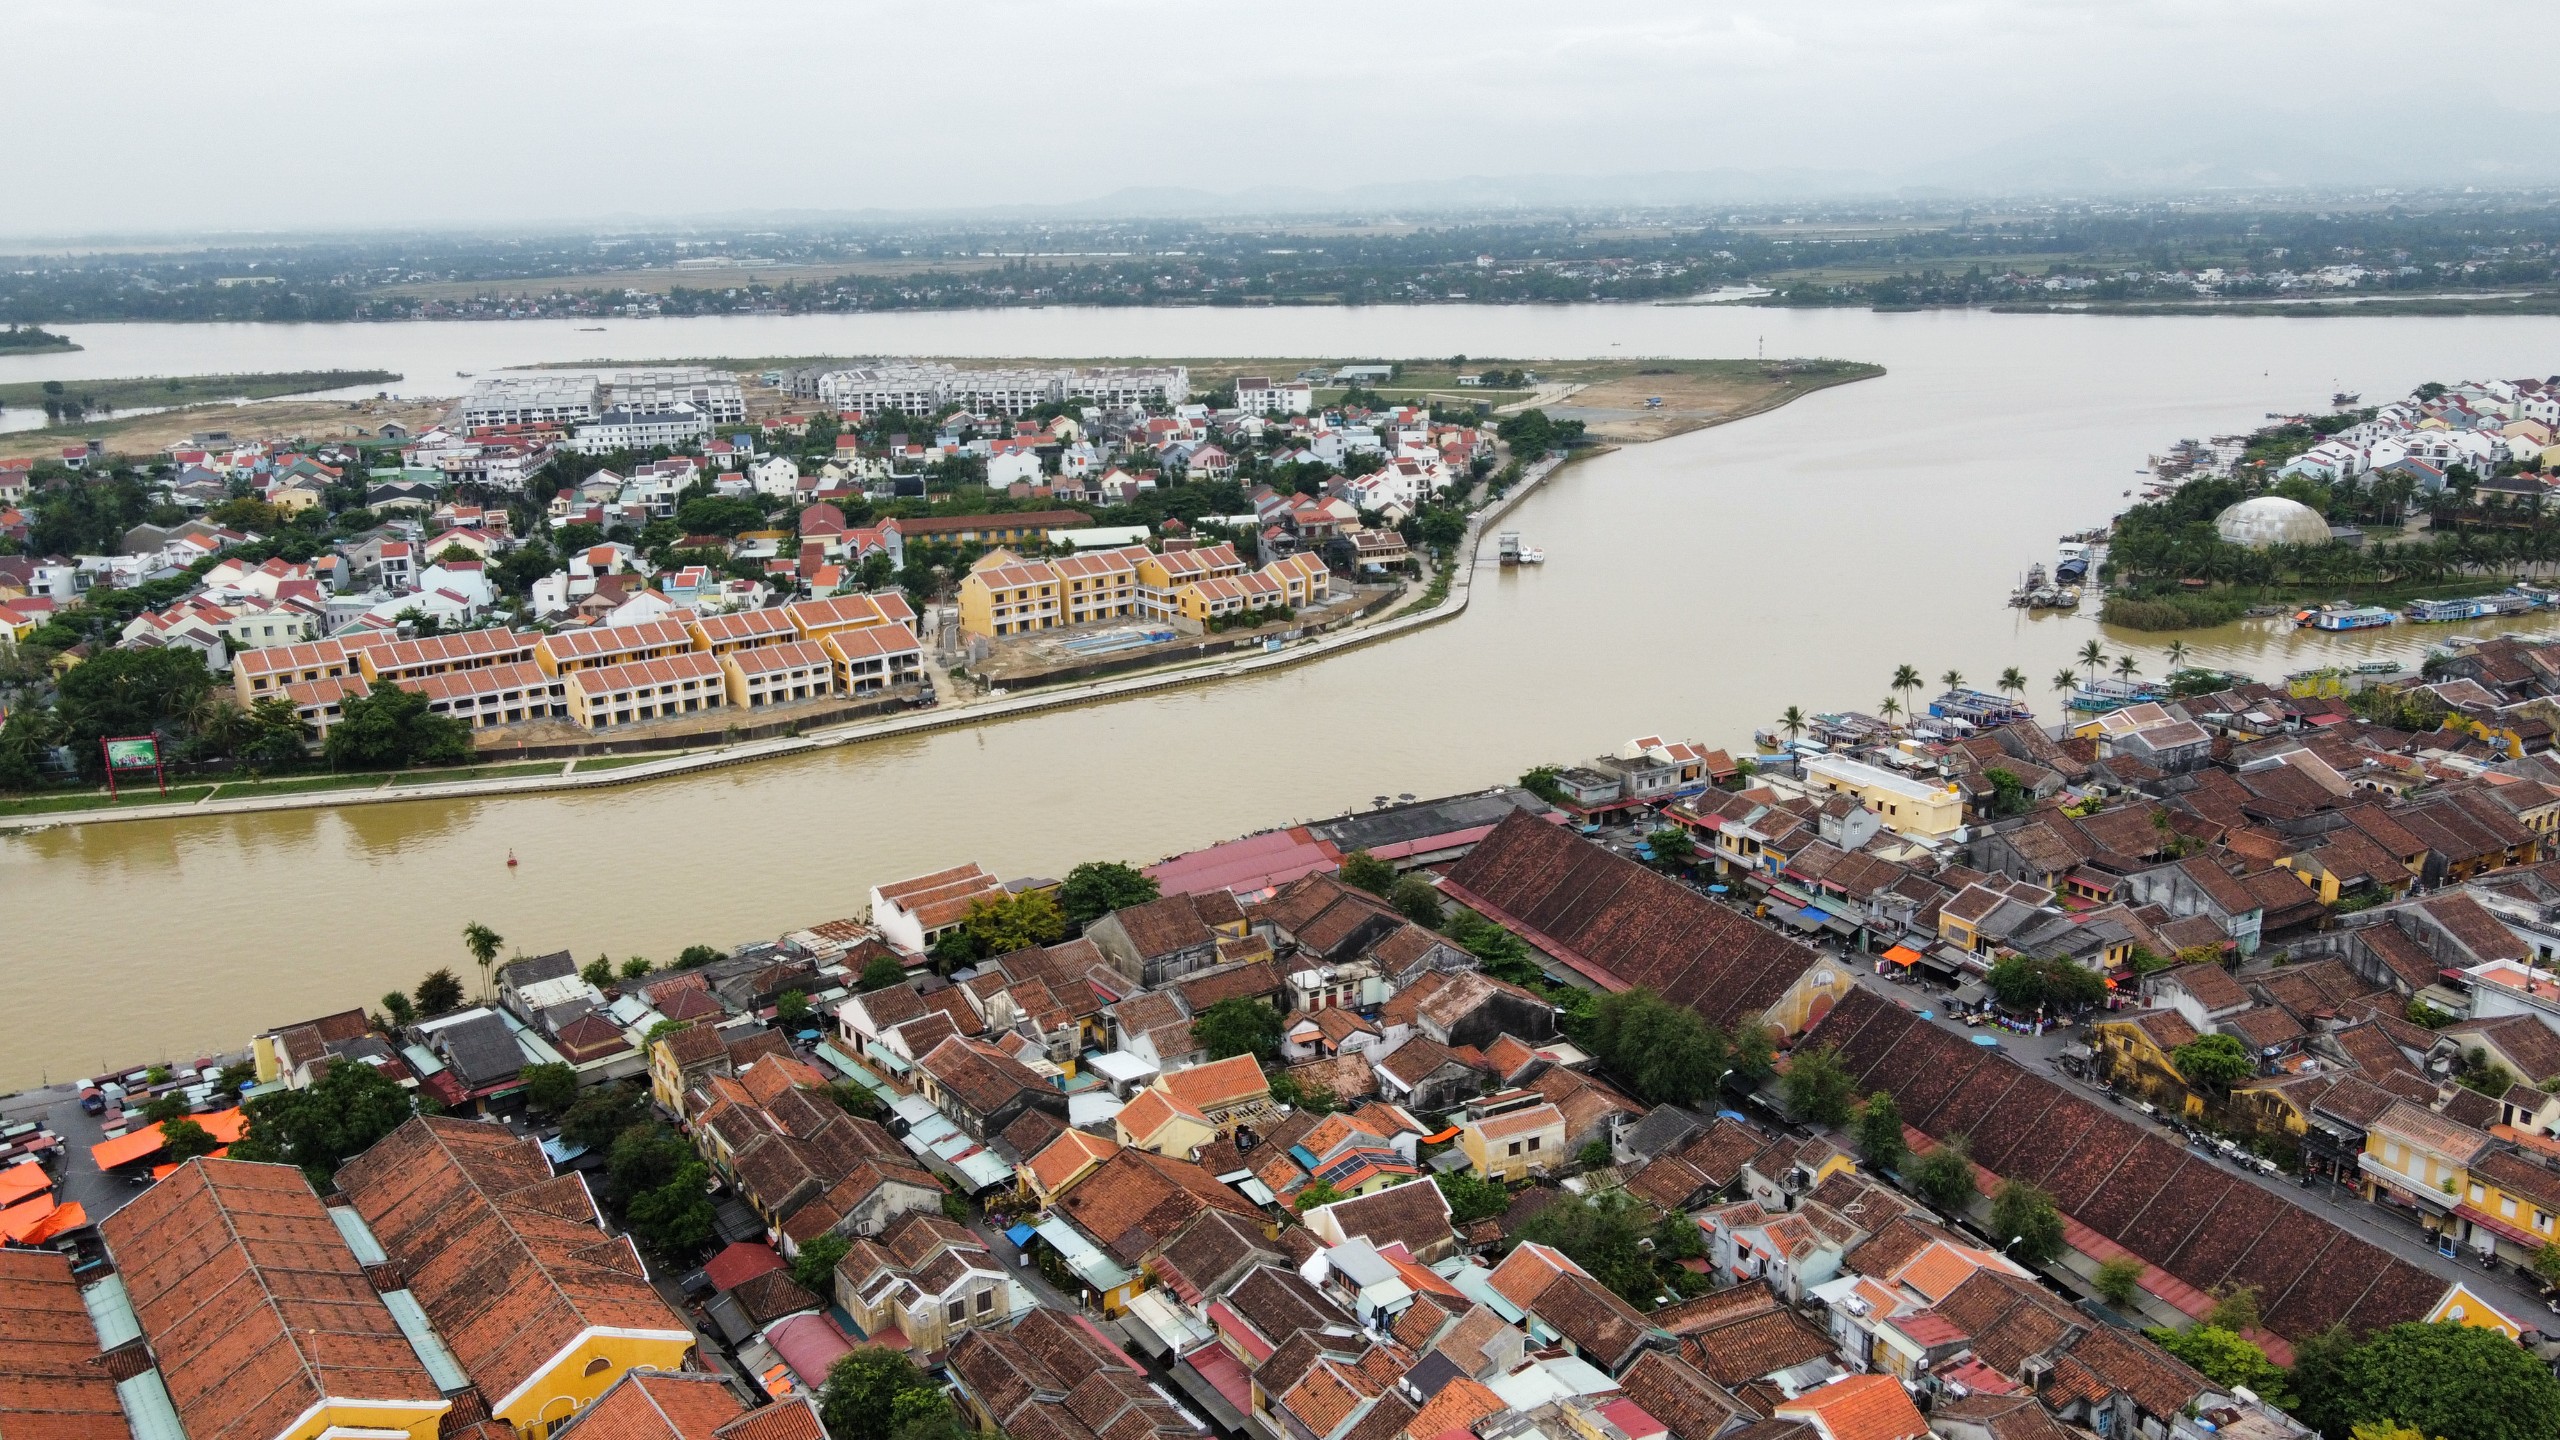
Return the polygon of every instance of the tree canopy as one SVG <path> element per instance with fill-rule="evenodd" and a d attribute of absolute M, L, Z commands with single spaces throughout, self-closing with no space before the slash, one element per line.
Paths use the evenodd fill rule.
<path fill-rule="evenodd" d="M 1852 1129 L 1857 1147 L 1877 1169 L 1892 1171 L 1901 1171 L 1908 1155 L 1907 1142 L 1903 1132 L 1903 1121 L 1897 1103 L 1888 1091 L 1878 1090 L 1869 1095 L 1859 1110 Z"/>
<path fill-rule="evenodd" d="M 1070 869 L 1059 890 L 1057 899 L 1067 919 L 1080 927 L 1112 911 L 1149 902 L 1160 897 L 1160 885 L 1135 868 L 1120 862 L 1083 862 Z"/>
<path fill-rule="evenodd" d="M 971 938 L 982 957 L 998 956 L 1054 942 L 1064 937 L 1068 922 L 1057 901 L 1045 892 L 1033 890 L 999 899 L 973 901 L 961 925 Z"/>
<path fill-rule="evenodd" d="M 2203 1323 L 2181 1330 L 2156 1327 L 2145 1332 L 2153 1341 L 2224 1389 L 2244 1385 L 2270 1404 L 2290 1410 L 2296 1402 L 2289 1390 L 2286 1373 L 2257 1346 L 2235 1332 L 2210 1323 Z"/>
<path fill-rule="evenodd" d="M 1343 855 L 1339 867 L 1339 877 L 1344 883 L 1384 897 L 1391 892 L 1398 877 L 1394 866 L 1386 861 L 1379 860 L 1364 850 L 1355 850 Z"/>
<path fill-rule="evenodd" d="M 1725 1037 L 1694 1011 L 1667 1002 L 1645 987 L 1599 997 L 1590 1026 L 1590 1047 L 1603 1064 L 1626 1080 L 1648 1104 L 1696 1104 L 1715 1094 L 1729 1063 Z"/>
<path fill-rule="evenodd" d="M 2105 998 L 2104 978 L 2087 967 L 2067 959 L 2011 956 L 1994 963 L 1985 982 L 2002 1004 L 2013 1010 L 2095 1003 Z"/>
<path fill-rule="evenodd" d="M 2051 1196 L 2030 1181 L 2013 1180 L 2003 1183 L 1994 1196 L 1991 1226 L 1994 1240 L 2000 1242 L 2005 1253 L 2022 1264 L 2041 1265 L 2059 1256 L 2065 1242 L 2061 1215 Z"/>
<path fill-rule="evenodd" d="M 1839 1126 L 1849 1122 L 1854 1094 L 1854 1079 L 1842 1065 L 1835 1049 L 1824 1044 L 1805 1048 L 1791 1055 L 1779 1082 L 1788 1107 L 1794 1114 L 1822 1125 Z"/>
<path fill-rule="evenodd" d="M 417 1114 L 433 1108 L 427 1101 L 413 1102 L 411 1093 L 368 1064 L 332 1064 L 316 1083 L 304 1088 L 275 1091 L 249 1100 L 245 1107 L 248 1131 L 229 1148 L 232 1159 L 299 1165 L 317 1188 L 327 1191 L 338 1168 Z"/>
<path fill-rule="evenodd" d="M 1264 1060 L 1276 1054 L 1283 1034 L 1283 1020 L 1276 1010 L 1259 998 L 1246 996 L 1217 1001 L 1192 1020 L 1192 1035 L 1213 1061 L 1248 1054 Z"/>
<path fill-rule="evenodd" d="M 1583 1196 L 1565 1195 L 1529 1217 L 1517 1230 L 1518 1237 L 1553 1246 L 1639 1310 L 1652 1311 L 1661 1295 L 1681 1292 L 1690 1278 L 1676 1263 L 1699 1253 L 1703 1246 L 1696 1224 L 1677 1212 L 1659 1217 L 1623 1189 L 1605 1188 Z"/>
<path fill-rule="evenodd" d="M 454 764 L 471 758 L 470 727 L 464 722 L 433 714 L 426 694 L 387 684 L 366 695 L 350 695 L 343 703 L 342 718 L 329 731 L 322 747 L 331 765 L 343 769 L 398 769 L 420 764 Z"/>
<path fill-rule="evenodd" d="M 1946 1140 L 1911 1163 L 1906 1173 L 1914 1187 L 1929 1201 L 1943 1211 L 1955 1212 L 1971 1202 L 1978 1193 L 1965 1137 L 1957 1136 Z"/>
<path fill-rule="evenodd" d="M 2501 1333 L 2452 1322 L 2399 1324 L 2356 1344 L 2342 1336 L 2316 1337 L 2297 1346 L 2293 1381 L 2300 1398 L 2299 1416 L 2336 1440 L 2342 1440 L 2358 1423 L 2391 1422 L 2443 1440 L 2545 1440 L 2560 1433 L 2560 1384 L 2542 1363 Z"/>
<path fill-rule="evenodd" d="M 2214 1090 L 2224 1090 L 2256 1073 L 2255 1062 L 2241 1042 L 2229 1034 L 2213 1033 L 2200 1036 L 2173 1049 L 2169 1058 L 2180 1074 L 2191 1084 Z"/>

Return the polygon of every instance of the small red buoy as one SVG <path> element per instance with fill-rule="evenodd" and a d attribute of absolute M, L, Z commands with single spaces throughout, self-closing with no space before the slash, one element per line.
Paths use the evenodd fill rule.
<path fill-rule="evenodd" d="M 517 857 L 511 849 L 506 860 L 506 864 L 509 868 L 513 868 L 517 867 L 518 863 Z"/>

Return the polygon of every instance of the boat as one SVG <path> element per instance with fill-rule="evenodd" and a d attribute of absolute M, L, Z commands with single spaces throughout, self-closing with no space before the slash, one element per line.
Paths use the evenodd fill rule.
<path fill-rule="evenodd" d="M 1516 563 L 1524 565 L 1542 564 L 1546 558 L 1542 548 L 1531 546 L 1523 546 L 1518 554 Z"/>
<path fill-rule="evenodd" d="M 2331 398 L 2331 404 L 2336 407 L 2343 408 L 2357 404 L 2360 399 L 2360 393 L 2342 391 L 2334 392 Z"/>
<path fill-rule="evenodd" d="M 1512 566 L 1521 563 L 1522 545 L 1519 531 L 1498 531 L 1497 542 L 1498 562 L 1504 566 Z"/>
<path fill-rule="evenodd" d="M 606 327 L 596 326 L 598 327 L 578 327 L 580 333 L 603 333 Z"/>
<path fill-rule="evenodd" d="M 2378 606 L 2353 606 L 2340 602 L 2298 612 L 2295 617 L 2298 627 L 2340 632 L 2389 626 L 2397 618 L 2392 611 Z"/>

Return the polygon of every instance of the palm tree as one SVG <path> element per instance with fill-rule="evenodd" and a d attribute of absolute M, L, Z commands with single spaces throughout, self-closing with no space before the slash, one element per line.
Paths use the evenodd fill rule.
<path fill-rule="evenodd" d="M 2004 669 L 1999 678 L 1998 685 L 2004 695 L 2021 696 L 2031 683 L 2022 669 L 2013 666 Z"/>
<path fill-rule="evenodd" d="M 1889 688 L 1907 697 L 1924 683 L 1920 673 L 1911 665 L 1906 664 L 1897 666 Z"/>
<path fill-rule="evenodd" d="M 2166 648 L 2166 657 L 2173 672 L 2187 668 L 2187 649 L 2182 640 L 2173 639 Z"/>
<path fill-rule="evenodd" d="M 1880 702 L 1879 709 L 1881 715 L 1888 721 L 1892 721 L 1902 713 L 1902 706 L 1893 696 L 1889 695 Z"/>
<path fill-rule="evenodd" d="M 484 999 L 494 995 L 493 966 L 503 940 L 499 933 L 476 921 L 465 925 L 462 932 L 465 943 L 482 973 L 484 982 Z"/>
<path fill-rule="evenodd" d="M 2113 671 L 2120 680 L 2130 681 L 2140 670 L 2135 657 L 2130 654 L 2118 656 Z"/>
<path fill-rule="evenodd" d="M 2093 679 L 2098 669 L 2106 665 L 2106 656 L 2101 641 L 2093 639 L 2084 643 L 2077 657 L 2077 662 Z"/>
<path fill-rule="evenodd" d="M 1779 728 L 1785 731 L 1791 741 L 1798 738 L 1806 727 L 1808 719 L 1799 706 L 1789 705 L 1778 720 Z"/>
<path fill-rule="evenodd" d="M 1950 668 L 1940 677 L 1943 684 L 1951 691 L 1964 689 L 1964 678 L 1960 671 Z"/>
<path fill-rule="evenodd" d="M 2057 671 L 2051 682 L 2053 686 L 2064 698 L 2066 713 L 2068 709 L 2069 697 L 2079 684 L 2079 680 L 2068 667 Z"/>

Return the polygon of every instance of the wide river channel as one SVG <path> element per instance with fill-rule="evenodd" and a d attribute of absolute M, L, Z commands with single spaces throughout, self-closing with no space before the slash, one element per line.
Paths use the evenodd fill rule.
<path fill-rule="evenodd" d="M 1507 520 L 1551 557 L 1542 569 L 1486 574 L 1466 615 L 1416 635 L 1273 675 L 609 791 L 59 828 L 0 840 L 0 1087 L 239 1046 L 256 1030 L 361 1003 L 443 964 L 472 979 L 460 927 L 481 920 L 522 950 L 667 957 L 689 942 L 734 943 L 861 911 L 868 885 L 973 859 L 1004 875 L 1055 874 L 1088 857 L 1139 861 L 1392 796 L 1469 790 L 1657 732 L 1740 749 L 1784 707 L 1873 709 L 1898 663 L 1986 682 L 2016 664 L 2050 707 L 2049 678 L 2093 635 L 2162 674 L 2161 637 L 2105 633 L 2088 617 L 2024 614 L 2002 603 L 2027 563 L 2052 562 L 2055 539 L 2121 509 L 2147 453 L 2324 403 L 2335 388 L 2388 398 L 2425 380 L 2560 372 L 2560 318 L 2137 318 L 1596 306 L 1243 311 L 1072 310 L 615 322 L 600 335 L 563 321 L 320 326 L 77 326 L 81 354 L 0 359 L 0 380 L 357 367 L 402 371 L 409 394 L 452 393 L 455 373 L 542 361 L 774 355 L 1720 357 L 1832 356 L 1882 363 L 1890 372 L 1736 424 L 1610 454 L 1572 468 Z M 2196 658 L 2270 677 L 2327 660 L 2415 654 L 2456 630 L 2513 628 L 2512 621 L 2322 637 L 2254 621 L 2184 637 Z"/>

